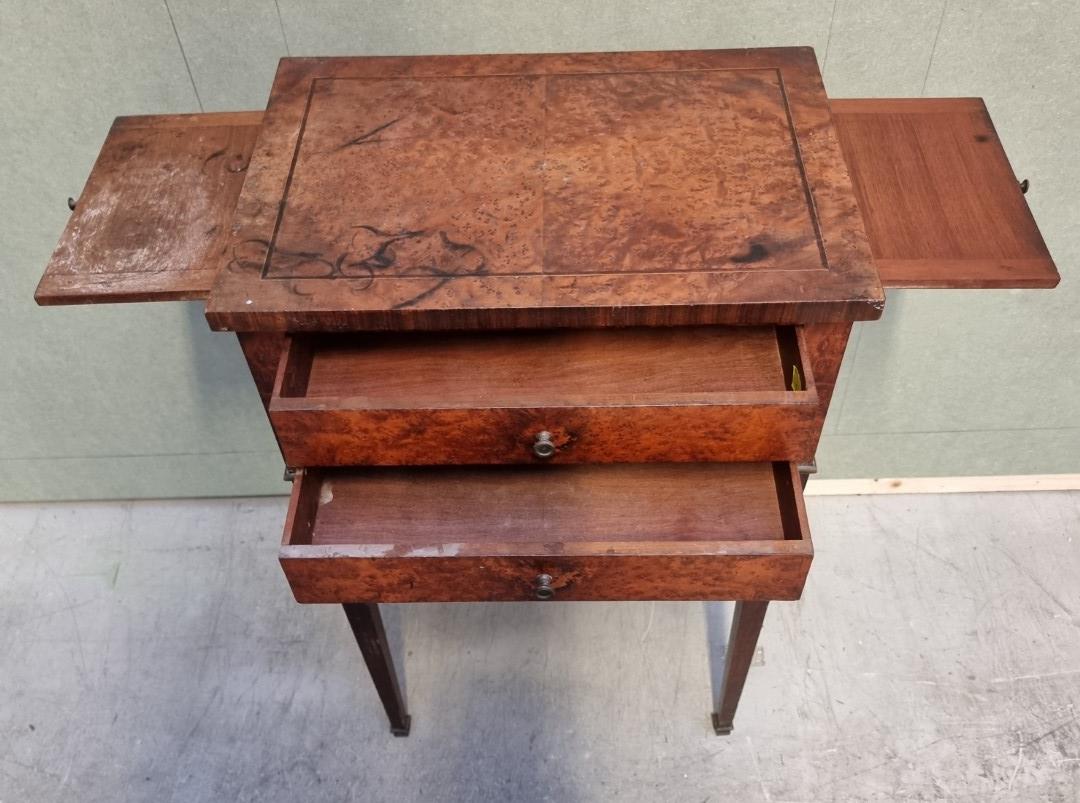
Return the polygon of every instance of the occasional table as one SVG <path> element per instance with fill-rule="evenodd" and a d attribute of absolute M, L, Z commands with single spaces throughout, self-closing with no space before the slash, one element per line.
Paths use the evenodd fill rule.
<path fill-rule="evenodd" d="M 410 721 L 380 619 L 378 603 L 531 600 L 735 600 L 736 606 L 712 720 L 716 733 L 729 733 L 769 601 L 799 599 L 814 555 L 802 495 L 853 322 L 880 318 L 887 288 L 1050 288 L 1059 278 L 981 99 L 829 100 L 810 48 L 527 55 L 283 59 L 265 111 L 117 118 L 35 294 L 41 305 L 204 298 L 210 327 L 237 335 L 283 454 L 292 491 L 279 561 L 298 602 L 342 604 L 396 736 L 408 734 Z"/>

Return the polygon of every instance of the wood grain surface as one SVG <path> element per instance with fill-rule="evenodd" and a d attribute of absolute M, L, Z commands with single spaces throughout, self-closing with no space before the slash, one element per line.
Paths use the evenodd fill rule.
<path fill-rule="evenodd" d="M 780 323 L 877 318 L 883 301 L 812 49 L 804 47 L 761 50 L 438 57 L 284 59 L 278 69 L 257 152 L 237 210 L 235 234 L 208 305 L 207 318 L 215 329 L 308 331 Z"/>
<path fill-rule="evenodd" d="M 308 398 L 356 397 L 375 407 L 473 406 L 479 400 L 492 405 L 520 405 L 523 399 L 540 397 L 564 405 L 616 404 L 640 401 L 710 401 L 716 394 L 784 390 L 785 378 L 774 327 L 682 327 L 665 329 L 555 330 L 496 332 L 371 334 L 318 338 L 309 353 L 310 365 L 307 385 L 302 394 Z"/>
<path fill-rule="evenodd" d="M 883 286 L 909 288 L 1049 288 L 1058 285 L 1059 275 L 1026 202 L 982 99 L 976 98 L 935 99 L 832 99 L 833 115 Z"/>
<path fill-rule="evenodd" d="M 295 482 L 280 560 L 300 602 L 512 600 L 535 598 L 538 574 L 550 574 L 555 599 L 792 599 L 799 595 L 813 553 L 800 490 L 792 464 L 727 464 L 304 470 Z"/>
<path fill-rule="evenodd" d="M 262 401 L 264 408 L 268 408 L 270 403 L 277 371 L 281 356 L 288 345 L 288 336 L 281 333 L 267 332 L 253 332 L 251 333 L 238 333 L 237 337 Z"/>
<path fill-rule="evenodd" d="M 803 328 L 808 359 L 812 366 L 818 400 L 820 407 L 818 418 L 819 425 L 810 448 L 811 453 L 815 453 L 821 434 L 821 428 L 825 421 L 853 324 L 845 323 L 811 325 Z"/>
<path fill-rule="evenodd" d="M 261 111 L 181 115 L 121 117 L 115 121 L 35 293 L 36 302 L 43 305 L 193 299 L 205 299 L 227 251 L 232 217 L 262 118 Z"/>
<path fill-rule="evenodd" d="M 567 463 L 811 460 L 822 416 L 804 335 L 792 327 L 679 327 L 628 329 L 294 336 L 280 368 L 269 414 L 289 466 L 515 463 L 539 462 L 533 448 L 539 433 L 548 432 L 556 451 L 546 462 Z M 801 390 L 790 389 L 794 372 L 800 376 Z"/>

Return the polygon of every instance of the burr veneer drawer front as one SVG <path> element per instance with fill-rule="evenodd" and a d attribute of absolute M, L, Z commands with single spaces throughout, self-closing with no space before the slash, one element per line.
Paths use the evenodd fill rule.
<path fill-rule="evenodd" d="M 306 603 L 537 600 L 623 600 L 798 599 L 813 555 L 797 470 L 789 463 L 540 466 L 303 469 L 295 479 L 280 560 L 297 600 Z"/>
<path fill-rule="evenodd" d="M 282 355 L 269 412 L 287 463 L 292 466 L 652 462 L 810 460 L 820 425 L 820 409 L 802 330 L 798 327 L 688 327 L 663 329 L 567 330 L 463 333 L 377 333 L 293 337 Z"/>

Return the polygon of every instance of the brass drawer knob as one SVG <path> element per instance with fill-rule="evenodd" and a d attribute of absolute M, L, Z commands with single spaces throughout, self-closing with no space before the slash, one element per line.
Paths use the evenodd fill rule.
<path fill-rule="evenodd" d="M 556 451 L 556 447 L 552 440 L 552 434 L 546 430 L 537 433 L 533 446 L 533 452 L 537 458 L 546 459 L 552 457 Z"/>
<path fill-rule="evenodd" d="M 535 581 L 535 594 L 538 600 L 549 600 L 553 598 L 554 594 L 554 590 L 551 585 L 552 577 L 547 574 L 539 574 Z"/>

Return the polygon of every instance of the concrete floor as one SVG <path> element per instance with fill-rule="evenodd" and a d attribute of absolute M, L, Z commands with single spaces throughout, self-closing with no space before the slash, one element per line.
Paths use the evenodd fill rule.
<path fill-rule="evenodd" d="M 274 557 L 285 506 L 281 499 L 0 506 L 0 801 L 228 800 L 501 801 L 511 800 L 780 801 L 875 799 L 1080 800 L 1080 492 L 1029 494 L 809 498 L 817 555 L 802 602 L 773 604 L 732 737 L 715 737 L 709 729 L 710 676 L 706 632 L 728 609 L 698 604 L 488 604 L 387 607 L 388 628 L 400 643 L 414 726 L 409 739 L 392 738 L 339 608 L 295 605 Z"/>

